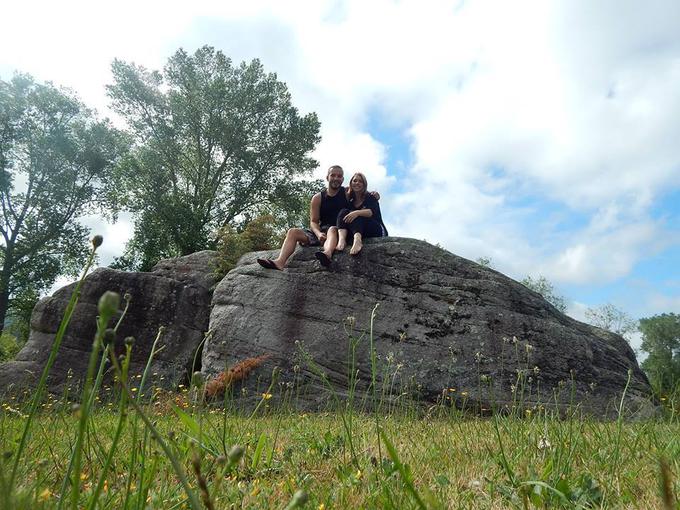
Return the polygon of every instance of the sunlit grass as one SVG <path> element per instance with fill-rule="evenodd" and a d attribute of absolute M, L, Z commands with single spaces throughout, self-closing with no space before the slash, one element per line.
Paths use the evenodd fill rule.
<path fill-rule="evenodd" d="M 186 422 L 173 413 L 159 415 L 148 408 L 158 430 L 167 440 L 189 474 L 193 455 L 198 455 L 214 507 L 282 508 L 302 488 L 309 497 L 308 508 L 417 508 L 415 500 L 407 491 L 394 462 L 386 452 L 379 458 L 373 415 L 354 415 L 352 432 L 358 467 L 353 463 L 340 417 L 335 413 L 303 414 L 264 410 L 265 415 L 249 419 L 247 431 L 242 428 L 247 417 L 234 415 L 225 417 L 220 409 L 193 411 L 189 407 Z M 572 490 L 583 491 L 582 504 L 615 508 L 656 508 L 662 506 L 659 460 L 668 459 L 672 474 L 680 470 L 680 426 L 666 422 L 624 423 L 614 478 L 609 476 L 616 449 L 617 424 L 591 421 L 545 420 L 538 417 L 530 419 L 499 418 L 500 439 L 518 482 L 537 480 L 555 487 L 554 479 L 561 480 Z M 492 419 L 394 416 L 381 419 L 381 425 L 413 479 L 414 486 L 430 507 L 494 508 L 523 507 L 523 491 L 512 485 L 499 461 L 500 450 Z M 143 431 L 133 444 L 131 432 L 121 436 L 97 506 L 102 508 L 139 508 L 171 508 L 188 500 L 168 459 L 153 440 L 144 443 Z M 19 469 L 14 508 L 56 508 L 61 497 L 60 488 L 71 456 L 78 417 L 65 411 L 39 414 Z M 92 493 L 118 425 L 118 414 L 101 409 L 93 414 L 84 448 L 80 498 L 83 504 Z M 1 451 L 11 451 L 22 429 L 23 418 L 5 410 L 0 418 Z M 245 454 L 235 469 L 223 470 L 224 460 L 235 443 L 243 445 Z M 192 488 L 197 489 L 196 476 L 188 474 Z"/>

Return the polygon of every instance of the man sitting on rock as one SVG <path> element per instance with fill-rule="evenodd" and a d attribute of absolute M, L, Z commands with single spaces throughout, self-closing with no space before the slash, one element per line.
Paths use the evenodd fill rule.
<path fill-rule="evenodd" d="M 297 244 L 305 246 L 324 246 L 315 255 L 323 266 L 328 267 L 331 263 L 331 259 L 338 243 L 338 231 L 336 225 L 338 215 L 341 210 L 349 207 L 346 191 L 342 185 L 344 174 L 342 167 L 338 165 L 333 165 L 328 170 L 326 179 L 328 182 L 327 189 L 313 196 L 310 206 L 310 229 L 294 228 L 289 229 L 280 250 L 279 256 L 275 259 L 256 259 L 263 268 L 281 270 L 285 266 L 288 259 L 296 249 Z M 378 192 L 371 192 L 376 198 L 380 198 Z"/>

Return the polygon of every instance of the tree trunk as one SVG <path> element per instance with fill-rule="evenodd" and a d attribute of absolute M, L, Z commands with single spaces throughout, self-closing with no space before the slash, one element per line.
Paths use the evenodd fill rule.
<path fill-rule="evenodd" d="M 10 283 L 11 275 L 14 263 L 13 258 L 13 243 L 8 243 L 5 250 L 2 271 L 0 274 L 0 334 L 4 331 L 6 318 L 9 305 Z"/>
<path fill-rule="evenodd" d="M 0 335 L 4 330 L 5 322 L 7 314 L 9 302 L 9 274 L 6 277 L 4 267 L 2 273 L 0 276 Z"/>

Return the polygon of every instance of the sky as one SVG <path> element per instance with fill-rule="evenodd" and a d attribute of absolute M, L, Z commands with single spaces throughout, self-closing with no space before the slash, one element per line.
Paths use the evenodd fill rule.
<path fill-rule="evenodd" d="M 8 80 L 16 70 L 74 89 L 86 104 L 111 117 L 104 86 L 111 82 L 110 64 L 115 57 L 158 70 L 179 47 L 192 51 L 207 43 L 238 62 L 255 58 L 287 84 L 300 113 L 318 112 L 322 139 L 313 155 L 320 163 L 315 176 L 324 177 L 327 166 L 340 163 L 348 173 L 360 170 L 368 176 L 369 188 L 380 190 L 383 215 L 391 235 L 426 239 L 468 259 L 491 258 L 493 267 L 513 278 L 544 275 L 567 300 L 570 315 L 582 320 L 586 308 L 611 303 L 636 319 L 666 312 L 680 313 L 680 4 L 677 0 L 453 1 L 368 1 L 131 2 L 40 2 L 28 0 L 4 5 L 0 45 L 0 79 Z M 131 230 L 131 217 L 124 215 L 112 226 L 93 216 L 85 222 L 105 238 L 101 260 L 104 265 L 121 253 Z"/>

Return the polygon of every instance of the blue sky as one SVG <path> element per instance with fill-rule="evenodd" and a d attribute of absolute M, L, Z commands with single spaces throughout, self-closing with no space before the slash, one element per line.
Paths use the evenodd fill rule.
<path fill-rule="evenodd" d="M 581 319 L 586 308 L 610 302 L 636 318 L 664 312 L 680 312 L 680 54 L 680 1 L 664 0 L 479 1 L 352 1 L 137 3 L 127 0 L 103 6 L 81 1 L 60 3 L 27 0 L 4 7 L 0 77 L 7 80 L 16 69 L 76 90 L 87 104 L 108 116 L 104 85 L 110 82 L 110 62 L 117 57 L 157 70 L 179 46 L 190 51 L 204 44 L 213 45 L 237 61 L 257 58 L 286 82 L 300 111 L 317 111 L 322 123 L 322 140 L 314 154 L 319 161 L 318 177 L 331 163 L 367 173 L 370 187 L 381 191 L 385 219 L 391 234 L 427 239 L 467 258 L 491 257 L 496 268 L 514 278 L 543 275 L 569 300 L 569 314 Z M 86 223 L 106 236 L 103 263 L 120 254 L 131 231 L 130 218 L 124 214 L 116 226 L 92 217 Z"/>

